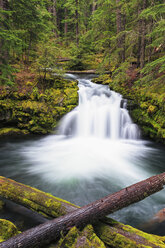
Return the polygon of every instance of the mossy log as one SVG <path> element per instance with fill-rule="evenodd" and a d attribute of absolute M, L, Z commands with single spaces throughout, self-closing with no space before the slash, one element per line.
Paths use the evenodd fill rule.
<path fill-rule="evenodd" d="M 73 74 L 98 74 L 98 71 L 94 69 L 90 69 L 92 70 L 67 70 L 66 73 Z M 103 73 L 107 74 L 111 74 L 111 72 L 110 71 L 106 71 Z"/>
<path fill-rule="evenodd" d="M 93 227 L 90 225 L 88 225 L 81 231 L 76 227 L 71 228 L 65 237 L 61 237 L 57 244 L 51 246 L 50 248 L 106 248 L 106 247 L 103 241 L 101 241 L 94 231 Z"/>
<path fill-rule="evenodd" d="M 126 188 L 118 192 L 103 198 L 68 214 L 47 222 L 43 224 L 31 229 L 8 240 L 0 244 L 0 248 L 36 247 L 40 247 L 53 241 L 58 239 L 61 234 L 65 234 L 74 226 L 79 227 L 83 227 L 90 223 L 94 224 L 101 220 L 104 216 L 127 206 L 131 204 L 139 201 L 154 193 L 163 189 L 163 185 L 165 184 L 165 173 L 155 176 Z M 111 227 L 110 231 L 112 234 L 110 238 L 110 243 L 111 247 L 165 247 L 165 242 L 164 238 L 160 238 L 158 243 L 158 239 L 154 238 L 148 241 L 146 237 L 141 237 L 140 233 L 136 234 L 131 228 L 127 228 L 119 230 L 114 229 L 114 227 Z M 100 231 L 98 231 L 102 237 L 107 238 L 106 235 L 102 235 L 101 227 L 98 227 Z M 3 185 L 1 179 L 1 187 Z M 108 243 L 103 238 L 105 243 Z M 153 237 L 152 234 L 148 236 Z"/>
<path fill-rule="evenodd" d="M 0 219 L 0 242 L 2 242 L 20 233 L 17 229 L 15 225 L 9 221 L 4 219 Z"/>
<path fill-rule="evenodd" d="M 72 212 L 79 207 L 77 207 L 77 206 L 59 198 L 53 196 L 47 193 L 45 193 L 37 189 L 25 185 L 4 177 L 0 177 L 0 196 L 10 200 L 16 203 L 24 206 L 43 215 L 44 217 L 51 218 L 55 218 L 66 214 Z"/>

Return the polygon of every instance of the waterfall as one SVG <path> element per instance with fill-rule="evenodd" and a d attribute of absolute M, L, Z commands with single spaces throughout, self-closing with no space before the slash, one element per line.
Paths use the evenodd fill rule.
<path fill-rule="evenodd" d="M 48 135 L 31 140 L 26 139 L 20 143 L 9 144 L 6 150 L 6 157 L 11 161 L 7 163 L 3 158 L 4 149 L 2 150 L 1 159 L 2 163 L 1 167 L 2 175 L 16 179 L 21 182 L 33 186 L 76 204 L 82 206 L 144 179 L 164 170 L 164 149 L 161 156 L 150 143 L 141 139 L 139 128 L 132 121 L 127 109 L 127 101 L 123 99 L 121 95 L 115 92 L 110 90 L 108 86 L 94 84 L 87 78 L 82 79 L 81 76 L 66 75 L 79 81 L 79 105 L 62 119 L 56 134 Z M 145 219 L 153 216 L 153 208 L 156 213 L 164 207 L 164 192 L 161 192 L 153 198 L 150 197 L 143 201 L 115 213 L 111 217 L 119 221 L 130 224 L 134 223 L 136 225 Z M 13 150 L 16 149 L 15 156 Z"/>
<path fill-rule="evenodd" d="M 59 130 L 59 134 L 75 137 L 91 137 L 91 136 L 105 139 L 106 138 L 115 140 L 120 139 L 131 139 L 135 140 L 140 138 L 140 133 L 139 129 L 137 125 L 133 123 L 128 112 L 126 102 L 121 95 L 115 92 L 110 90 L 108 86 L 94 84 L 89 80 L 79 79 L 79 103 L 78 107 L 65 116 L 62 120 Z"/>

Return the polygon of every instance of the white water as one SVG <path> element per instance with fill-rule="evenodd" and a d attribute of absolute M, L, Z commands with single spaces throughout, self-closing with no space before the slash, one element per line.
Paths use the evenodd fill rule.
<path fill-rule="evenodd" d="M 139 129 L 132 121 L 126 108 L 126 101 L 123 100 L 121 95 L 112 91 L 106 86 L 93 84 L 90 80 L 79 78 L 79 103 L 78 107 L 64 117 L 61 121 L 57 134 L 35 140 L 25 141 L 14 145 L 9 143 L 5 149 L 7 150 L 7 155 L 4 154 L 9 159 L 7 167 L 5 160 L 3 161 L 3 151 L 1 161 L 2 166 L 1 173 L 3 175 L 33 186 L 70 201 L 78 205 L 84 205 L 138 181 L 146 178 L 161 171 L 164 164 L 160 159 L 159 153 L 144 141 L 140 139 L 140 133 Z M 159 193 L 141 202 L 133 205 L 115 213 L 112 217 L 122 222 L 136 226 L 146 220 L 152 218 L 153 214 L 164 208 L 164 190 Z"/>
<path fill-rule="evenodd" d="M 108 86 L 96 85 L 89 80 L 79 79 L 79 106 L 69 113 L 63 118 L 59 127 L 58 135 L 49 136 L 36 143 L 32 146 L 24 148 L 24 153 L 33 166 L 28 167 L 28 173 L 39 175 L 45 182 L 52 183 L 64 183 L 73 179 L 79 180 L 86 179 L 91 181 L 97 178 L 103 178 L 115 183 L 116 186 L 122 187 L 143 179 L 149 176 L 149 173 L 143 169 L 139 163 L 139 157 L 144 157 L 149 150 L 140 139 L 140 131 L 136 124 L 133 123 L 126 108 L 126 101 L 123 100 L 121 95 L 110 90 Z"/>
<path fill-rule="evenodd" d="M 114 140 L 125 139 L 131 139 L 136 140 L 140 138 L 140 132 L 136 124 L 133 123 L 126 108 L 126 101 L 123 100 L 121 95 L 115 92 L 111 91 L 108 86 L 97 85 L 93 83 L 89 80 L 79 80 L 79 106 L 74 110 L 67 115 L 66 115 L 61 124 L 59 133 L 63 135 L 69 135 L 73 137 L 93 137 L 97 138 Z"/>

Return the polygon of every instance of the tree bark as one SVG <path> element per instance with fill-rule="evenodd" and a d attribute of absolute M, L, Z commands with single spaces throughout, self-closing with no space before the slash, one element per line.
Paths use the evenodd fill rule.
<path fill-rule="evenodd" d="M 78 47 L 79 41 L 79 10 L 78 12 L 79 6 L 79 1 L 78 0 L 74 0 L 76 1 L 76 9 L 75 13 L 76 25 L 76 43 Z"/>
<path fill-rule="evenodd" d="M 54 27 L 52 31 L 54 32 L 56 38 L 58 38 L 58 32 L 57 17 L 56 2 L 56 0 L 51 0 L 51 6 L 49 6 L 48 11 L 52 14 L 53 24 L 54 22 Z"/>
<path fill-rule="evenodd" d="M 8 62 L 9 58 L 9 51 L 7 49 L 3 49 L 3 47 L 5 43 L 6 42 L 2 39 L 0 39 L 0 64 L 6 64 L 4 63 Z M 9 4 L 7 0 L 0 0 L 0 9 L 5 10 L 5 11 L 9 10 Z M 5 22 L 8 18 L 9 17 L 4 14 L 1 14 L 5 17 L 4 18 L 5 21 L 2 21 L 0 24 L 0 26 L 4 28 L 5 29 L 7 29 L 6 24 Z M 0 74 L 2 73 L 0 70 Z M 3 18 L 1 19 L 3 20 Z"/>
<path fill-rule="evenodd" d="M 10 179 L 2 177 L 0 177 L 0 196 L 1 196 L 14 202 L 18 204 L 22 205 L 47 217 L 48 218 L 55 218 L 74 211 L 74 210 L 78 208 L 75 205 L 63 200 L 50 195 L 39 190 L 22 184 L 14 181 Z"/>
<path fill-rule="evenodd" d="M 65 19 L 64 30 L 65 40 L 67 37 L 68 29 L 68 25 L 67 21 L 66 21 L 68 17 L 67 9 L 66 6 L 64 10 L 65 14 Z"/>
<path fill-rule="evenodd" d="M 119 51 L 119 63 L 120 63 L 125 61 L 125 34 L 119 34 L 124 31 L 125 31 L 125 28 L 126 18 L 125 14 L 122 14 L 121 11 L 120 0 L 116 0 L 117 9 L 116 10 L 116 19 L 117 33 L 118 37 L 117 40 L 117 44 Z"/>
<path fill-rule="evenodd" d="M 92 13 L 93 15 L 97 7 L 97 4 L 96 0 L 93 0 L 92 9 Z"/>
<path fill-rule="evenodd" d="M 141 40 L 141 45 L 140 60 L 140 68 L 142 69 L 144 67 L 145 63 L 145 56 L 146 40 L 146 21 L 143 17 L 142 21 L 142 25 L 141 29 L 142 27 Z M 143 9 L 147 8 L 146 7 L 146 0 L 143 0 Z"/>
<path fill-rule="evenodd" d="M 138 67 L 143 68 L 145 64 L 145 57 L 146 41 L 146 20 L 144 18 L 140 18 L 138 24 L 139 29 L 138 46 L 137 63 Z M 147 5 L 147 0 L 145 0 L 142 2 L 140 1 L 138 5 L 138 14 L 139 16 L 141 12 L 145 9 L 146 9 Z"/>
<path fill-rule="evenodd" d="M 4 9 L 2 10 L 7 10 L 9 5 L 8 0 L 0 0 L 0 8 Z"/>
<path fill-rule="evenodd" d="M 165 183 L 165 173 L 163 173 L 140 182 L 121 190 L 118 192 L 110 195 L 85 206 L 73 212 L 66 215 L 50 221 L 31 229 L 8 240 L 0 244 L 0 248 L 25 248 L 40 247 L 53 241 L 60 237 L 61 234 L 65 234 L 74 226 L 78 227 L 82 227 L 90 223 L 96 223 L 105 216 L 118 210 L 128 206 L 145 198 L 152 194 L 162 190 Z"/>

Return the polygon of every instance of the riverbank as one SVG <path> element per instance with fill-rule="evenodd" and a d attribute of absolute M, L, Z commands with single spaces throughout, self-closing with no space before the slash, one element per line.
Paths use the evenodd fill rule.
<path fill-rule="evenodd" d="M 32 133 L 33 134 L 44 134 L 52 132 L 57 125 L 58 121 L 67 113 L 77 106 L 78 100 L 78 87 L 76 81 L 67 80 L 61 77 L 57 76 L 50 75 L 44 80 L 38 78 L 34 75 L 28 71 L 22 72 L 16 74 L 16 81 L 14 85 L 10 87 L 6 86 L 1 86 L 0 91 L 0 122 L 1 120 L 0 129 L 0 136 L 9 135 L 24 135 Z"/>
<path fill-rule="evenodd" d="M 141 128 L 142 134 L 145 138 L 149 138 L 157 142 L 165 143 L 165 120 L 164 116 L 165 110 L 165 88 L 164 84 L 152 84 L 151 86 L 143 84 L 141 84 L 137 81 L 131 79 L 128 74 L 127 79 L 123 77 L 119 80 L 116 80 L 109 75 L 104 75 L 92 80 L 94 81 L 92 82 L 109 85 L 111 89 L 122 94 L 124 98 L 128 99 L 128 108 L 132 118 L 134 122 L 138 124 Z M 136 78 L 137 71 L 134 76 Z"/>

